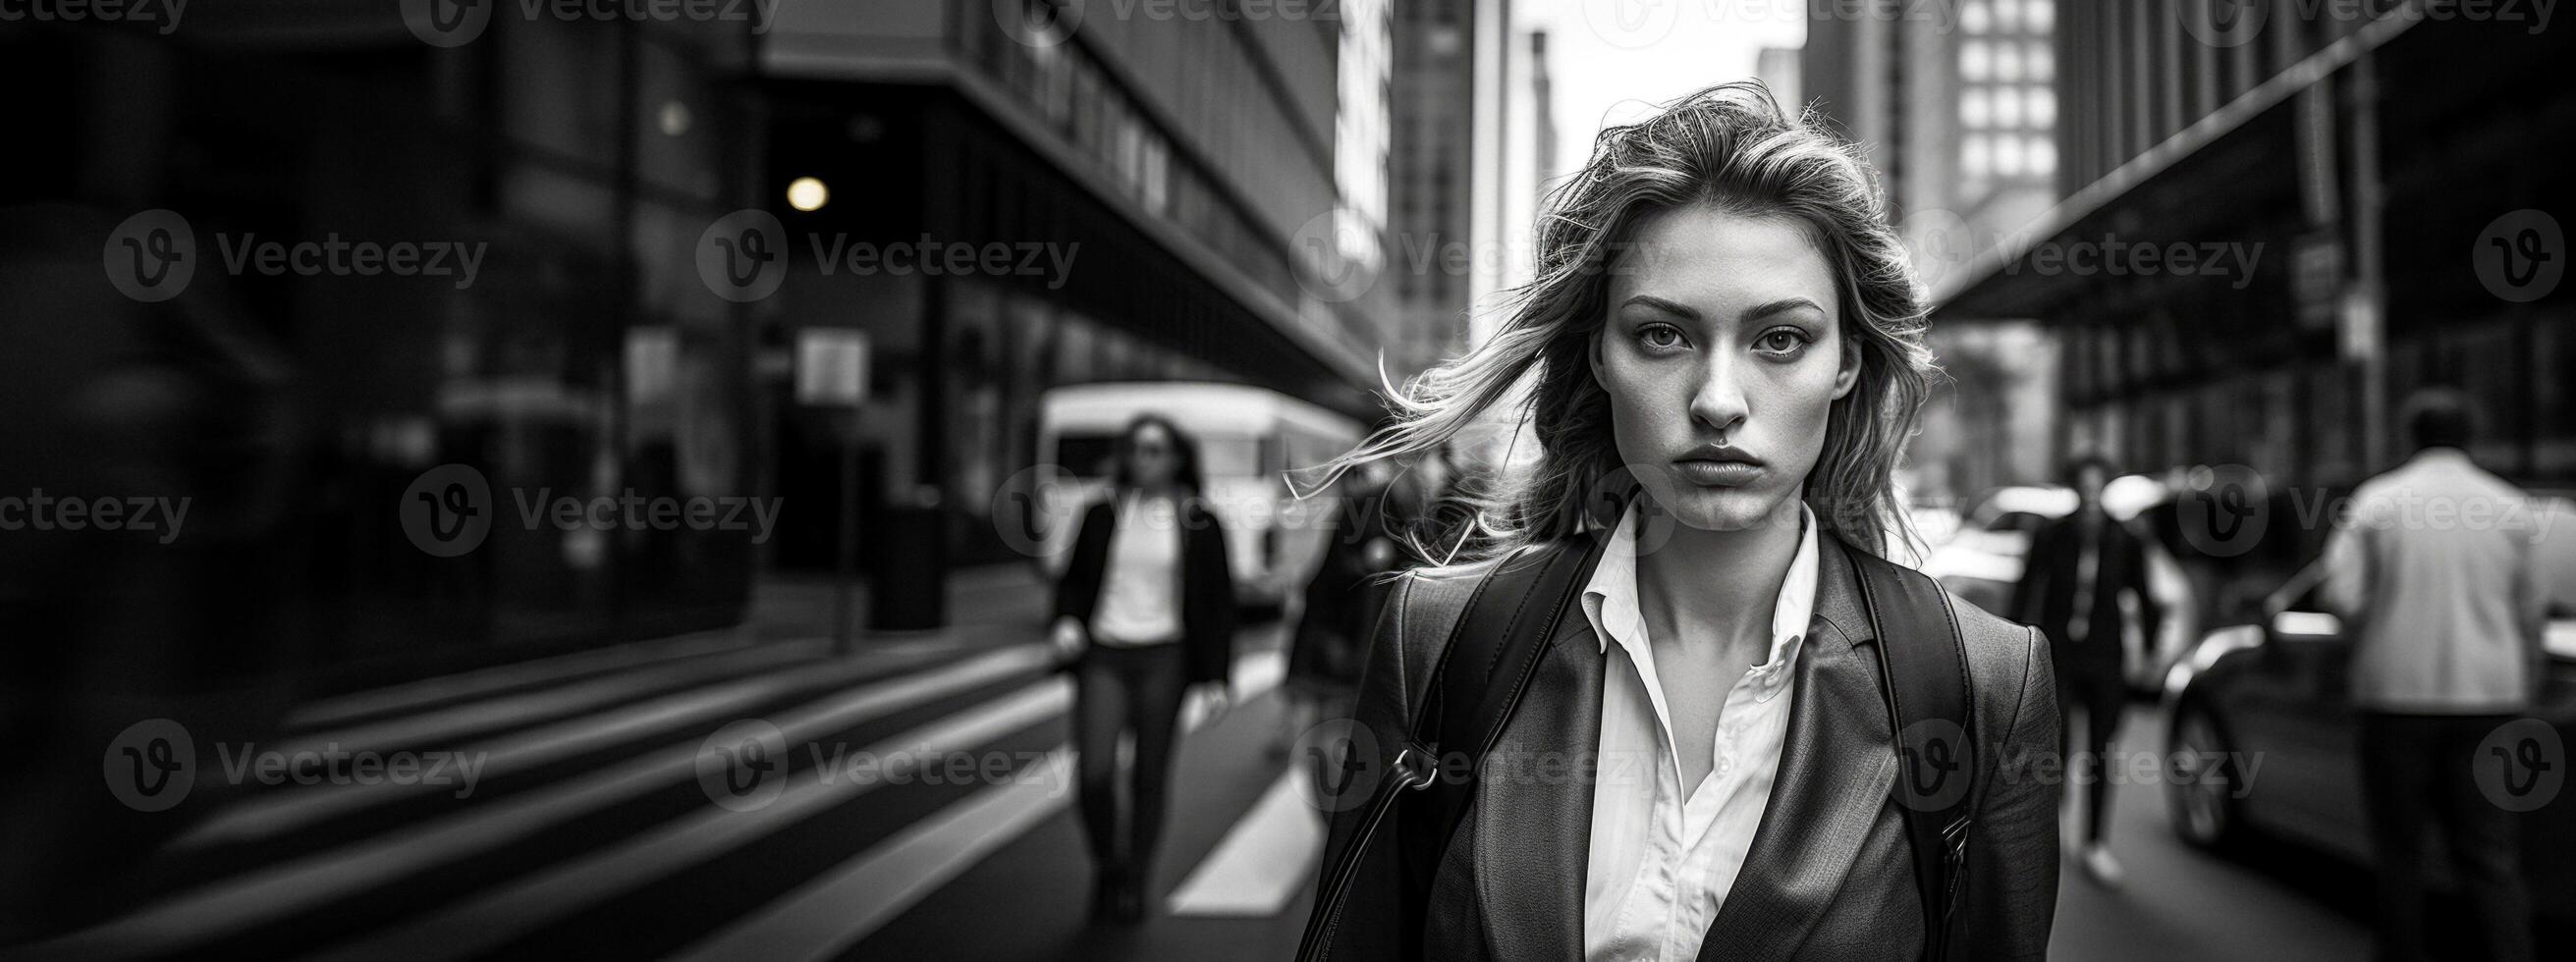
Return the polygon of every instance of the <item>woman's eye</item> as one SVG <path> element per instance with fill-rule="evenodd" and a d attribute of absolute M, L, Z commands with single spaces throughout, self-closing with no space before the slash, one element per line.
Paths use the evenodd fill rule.
<path fill-rule="evenodd" d="M 1680 346 L 1683 342 L 1680 330 L 1670 324 L 1649 324 L 1639 329 L 1637 336 L 1642 344 L 1650 348 L 1659 349 L 1668 349 Z"/>
<path fill-rule="evenodd" d="M 1810 343 L 1808 338 L 1801 332 L 1784 328 L 1767 332 L 1757 339 L 1755 347 L 1763 352 L 1777 354 L 1792 354 Z"/>

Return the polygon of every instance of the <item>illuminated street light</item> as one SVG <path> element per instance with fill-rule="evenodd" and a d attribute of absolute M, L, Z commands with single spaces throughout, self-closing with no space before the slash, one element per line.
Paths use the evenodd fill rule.
<path fill-rule="evenodd" d="M 815 177 L 806 176 L 794 179 L 788 186 L 786 193 L 788 203 L 798 211 L 809 212 L 818 210 L 828 202 L 829 192 L 824 183 Z"/>

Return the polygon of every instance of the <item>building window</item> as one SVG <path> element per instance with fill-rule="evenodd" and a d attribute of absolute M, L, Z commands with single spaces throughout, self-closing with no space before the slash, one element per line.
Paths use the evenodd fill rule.
<path fill-rule="evenodd" d="M 1960 103 L 1960 116 L 1962 125 L 1972 130 L 1984 129 L 1992 125 L 1994 114 L 1990 90 L 1982 86 L 1968 88 L 1962 95 Z"/>
<path fill-rule="evenodd" d="M 1964 80 L 1981 81 L 1990 79 L 1994 71 L 1993 48 L 1989 43 L 1983 40 L 1972 39 L 1963 44 L 1960 51 L 1960 69 Z"/>
<path fill-rule="evenodd" d="M 2028 173 L 2043 176 L 2052 174 L 2056 168 L 2057 158 L 2056 148 L 2052 140 L 2045 136 L 2037 136 L 2028 139 L 2026 148 Z"/>

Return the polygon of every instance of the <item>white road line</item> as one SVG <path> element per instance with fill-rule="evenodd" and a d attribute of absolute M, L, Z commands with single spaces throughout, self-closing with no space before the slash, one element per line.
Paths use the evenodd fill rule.
<path fill-rule="evenodd" d="M 752 646 L 749 634 L 739 629 L 726 630 L 547 657 L 361 691 L 307 703 L 287 718 L 287 725 L 296 728 L 332 724 L 393 709 L 415 707 L 453 698 L 564 679 L 587 673 Z"/>
<path fill-rule="evenodd" d="M 225 878 L 43 946 L 47 950 L 85 958 L 163 955 L 310 911 L 357 892 L 378 888 L 424 870 L 496 850 L 615 804 L 696 781 L 696 757 L 713 724 L 685 741 L 556 783 L 288 862 Z M 932 671 L 881 682 L 771 716 L 790 744 L 813 741 L 855 724 L 955 694 L 1044 662 L 1049 656 L 1042 645 L 1020 645 Z"/>
<path fill-rule="evenodd" d="M 775 802 L 743 813 L 711 805 L 615 846 L 497 888 L 466 903 L 331 950 L 323 960 L 369 960 L 480 955 L 573 914 L 722 855 L 846 803 L 885 783 L 909 781 L 921 761 L 965 751 L 1062 714 L 1071 703 L 1071 687 L 1064 679 L 1049 679 L 863 749 L 849 758 L 869 757 L 881 762 L 858 779 L 847 765 L 836 774 L 818 768 L 798 769 L 795 780 Z"/>
<path fill-rule="evenodd" d="M 881 666 L 856 658 L 663 696 L 615 710 L 570 719 L 453 750 L 466 759 L 482 758 L 478 779 L 533 769 L 660 732 L 688 729 L 748 710 L 765 701 L 863 676 Z M 264 840 L 334 817 L 409 797 L 461 791 L 457 778 L 446 783 L 319 784 L 253 797 L 218 812 L 180 837 L 175 844 L 183 850 Z M 995 651 L 935 672 L 908 677 L 916 685 L 926 678 L 956 677 L 957 672 L 987 680 L 1042 666 L 1050 657 L 1042 646 L 1024 645 Z M 211 774 L 229 778 L 220 755 Z"/>
<path fill-rule="evenodd" d="M 827 641 L 818 640 L 765 645 L 705 658 L 626 671 L 564 685 L 476 700 L 326 731 L 301 733 L 275 746 L 282 755 L 334 747 L 344 751 L 383 750 L 455 741 L 496 727 L 629 701 L 646 693 L 697 679 L 703 682 L 734 672 L 753 672 L 785 662 L 815 658 L 828 652 Z M 880 663 L 893 659 L 873 650 L 867 654 Z"/>
<path fill-rule="evenodd" d="M 812 959 L 827 957 L 851 945 L 996 850 L 1064 807 L 1071 798 L 1072 751 L 1060 747 L 1006 784 L 992 786 L 887 840 L 812 883 L 765 907 L 746 924 L 734 926 L 673 956 L 685 960 Z"/>
<path fill-rule="evenodd" d="M 1309 765 L 1293 762 L 1205 860 L 1199 864 L 1170 897 L 1168 908 L 1172 915 L 1266 917 L 1277 916 L 1302 890 L 1324 841 L 1324 822 L 1311 803 Z"/>
<path fill-rule="evenodd" d="M 845 862 L 672 957 L 691 960 L 812 959 L 830 956 L 857 942 L 1071 802 L 1069 747 L 1058 747 L 1035 778 L 1027 768 L 1009 784 L 992 786 Z M 1276 686 L 1284 674 L 1285 658 L 1278 650 L 1267 650 L 1237 660 L 1233 686 L 1247 703 Z M 1206 722 L 1202 713 L 1184 719 L 1193 731 Z"/>

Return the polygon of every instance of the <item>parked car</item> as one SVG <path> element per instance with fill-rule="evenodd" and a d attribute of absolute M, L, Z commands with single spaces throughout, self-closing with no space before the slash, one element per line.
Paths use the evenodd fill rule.
<path fill-rule="evenodd" d="M 2339 618 L 2325 610 L 2318 595 L 2323 569 L 2311 562 L 2269 595 L 2261 621 L 2212 630 L 2166 673 L 2163 696 L 2167 749 L 2176 763 L 2167 784 L 2170 815 L 2181 838 L 2204 848 L 2226 850 L 2259 833 L 2367 866 L 2371 857 L 2359 772 L 2357 711 L 2349 700 L 2350 649 Z M 2545 682 L 2540 703 L 2530 714 L 2557 729 L 2564 744 L 2576 745 L 2576 556 L 2576 527 L 2543 549 L 2558 590 L 2546 636 Z M 2576 851 L 2576 792 L 2570 792 L 2523 816 L 2523 849 L 2534 854 Z M 2576 859 L 2531 858 L 2524 865 L 2541 913 L 2576 922 Z M 2558 501 L 2558 521 L 2576 520 L 2566 502 Z"/>

